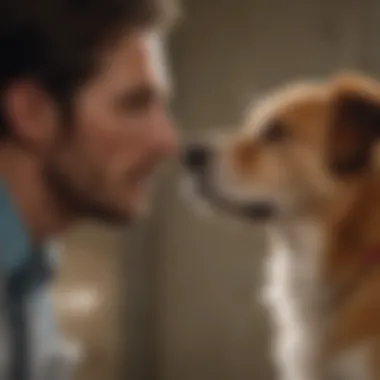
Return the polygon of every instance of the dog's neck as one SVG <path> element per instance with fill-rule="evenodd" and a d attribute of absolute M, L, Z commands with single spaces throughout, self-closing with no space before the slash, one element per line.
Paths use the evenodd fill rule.
<path fill-rule="evenodd" d="M 300 297 L 308 303 L 312 300 L 314 306 L 318 304 L 317 300 L 322 295 L 321 288 L 321 270 L 323 254 L 326 240 L 324 236 L 324 232 L 320 227 L 319 223 L 314 218 L 295 218 L 297 219 L 284 220 L 271 226 L 271 230 L 269 235 L 272 260 L 283 265 L 283 275 L 288 278 L 291 283 L 297 284 L 296 287 L 302 294 L 308 295 Z M 276 276 L 270 275 L 270 282 L 277 282 Z M 300 299 L 299 295 L 294 297 Z"/>
<path fill-rule="evenodd" d="M 379 255 L 378 265 L 380 265 L 380 179 L 375 176 L 371 176 L 352 187 L 351 191 L 346 194 L 346 198 L 343 196 L 326 214 L 325 225 L 328 239 L 327 244 L 328 248 L 325 253 L 325 271 L 328 281 L 338 286 L 352 280 L 364 266 L 373 264 L 366 262 L 369 255 L 378 249 Z"/>
<path fill-rule="evenodd" d="M 325 240 L 323 237 L 324 232 L 319 219 L 311 215 L 310 217 L 306 217 L 288 218 L 276 221 L 271 227 L 272 232 L 279 238 L 296 254 L 301 255 L 310 251 L 311 250 L 315 251 L 316 250 L 321 249 L 321 242 Z"/>

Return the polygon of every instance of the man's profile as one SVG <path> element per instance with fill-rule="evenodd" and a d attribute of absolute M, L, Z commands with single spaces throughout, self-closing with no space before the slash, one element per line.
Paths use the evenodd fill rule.
<path fill-rule="evenodd" d="M 64 379 L 69 367 L 60 351 L 60 337 L 54 326 L 48 290 L 52 270 L 45 245 L 48 240 L 83 217 L 93 217 L 114 223 L 125 222 L 139 216 L 146 207 L 152 173 L 160 161 L 176 152 L 177 138 L 166 107 L 166 93 L 165 78 L 155 64 L 156 54 L 161 54 L 158 30 L 171 18 L 171 9 L 161 0 L 94 0 L 88 1 L 66 0 L 3 0 L 0 6 L 0 258 L 1 301 L 0 326 L 0 378 L 12 380 L 36 379 L 45 380 Z"/>

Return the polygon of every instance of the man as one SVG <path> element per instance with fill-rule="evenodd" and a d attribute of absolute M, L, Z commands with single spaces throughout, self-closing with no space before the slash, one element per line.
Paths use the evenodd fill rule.
<path fill-rule="evenodd" d="M 141 215 L 146 208 L 152 172 L 161 160 L 175 153 L 177 141 L 166 107 L 166 87 L 163 65 L 156 65 L 162 58 L 159 37 L 155 34 L 167 15 L 166 5 L 157 0 L 2 0 L 0 7 L 0 267 L 1 280 L 0 349 L 0 378 L 12 380 L 50 380 L 66 378 L 69 367 L 59 337 L 54 326 L 48 292 L 51 275 L 51 252 L 47 252 L 45 242 L 83 217 L 94 217 L 111 222 L 123 223 Z"/>

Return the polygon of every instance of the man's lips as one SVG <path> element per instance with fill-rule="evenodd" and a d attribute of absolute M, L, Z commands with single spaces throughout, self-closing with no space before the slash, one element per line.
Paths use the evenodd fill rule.
<path fill-rule="evenodd" d="M 156 166 L 156 162 L 150 160 L 140 164 L 128 173 L 128 181 L 132 183 L 139 183 L 147 181 L 151 180 L 150 179 L 153 175 L 155 171 Z"/>

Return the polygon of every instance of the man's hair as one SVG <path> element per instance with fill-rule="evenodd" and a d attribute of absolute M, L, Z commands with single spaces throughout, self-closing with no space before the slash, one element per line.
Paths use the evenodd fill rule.
<path fill-rule="evenodd" d="M 63 108 L 67 107 L 73 94 L 77 88 L 94 74 L 101 60 L 100 55 L 115 42 L 124 33 L 138 29 L 159 27 L 172 19 L 173 3 L 168 4 L 166 0 L 1 0 L 0 11 L 0 139 L 8 135 L 7 116 L 3 113 L 4 95 L 9 85 L 16 80 L 25 78 L 35 81 L 51 94 Z"/>

